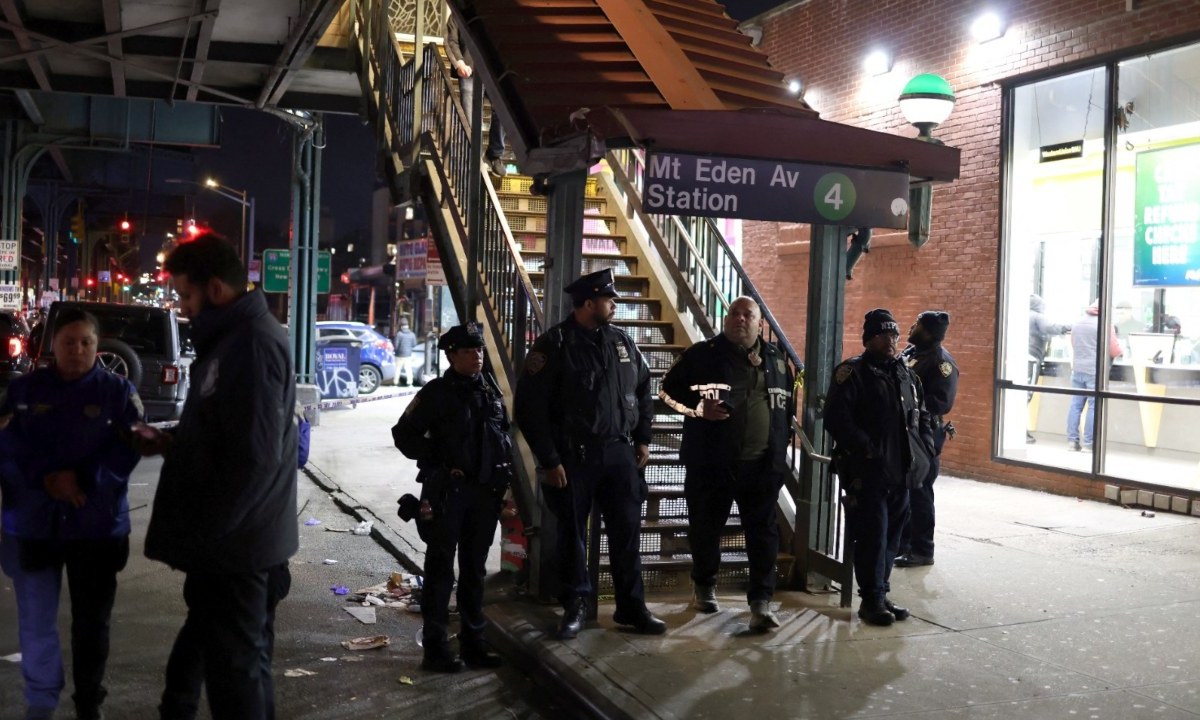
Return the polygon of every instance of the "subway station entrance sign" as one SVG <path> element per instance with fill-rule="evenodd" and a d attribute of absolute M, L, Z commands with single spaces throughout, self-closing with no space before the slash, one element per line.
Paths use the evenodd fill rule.
<path fill-rule="evenodd" d="M 909 175 L 903 171 L 881 171 L 754 159 L 697 155 L 669 152 L 647 152 L 642 205 L 647 212 L 662 214 L 793 222 L 860 227 L 905 229 L 908 225 Z"/>

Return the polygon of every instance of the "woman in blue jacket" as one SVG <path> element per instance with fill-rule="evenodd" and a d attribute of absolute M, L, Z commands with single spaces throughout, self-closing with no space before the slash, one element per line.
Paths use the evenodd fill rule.
<path fill-rule="evenodd" d="M 66 309 L 58 315 L 52 343 L 55 365 L 14 380 L 0 409 L 0 567 L 12 579 L 17 605 L 28 720 L 52 717 L 65 684 L 57 625 L 58 607 L 64 567 L 71 597 L 74 701 L 79 719 L 98 718 L 106 692 L 103 680 L 109 649 L 109 624 L 116 591 L 116 575 L 125 565 L 129 552 L 128 480 L 140 457 L 126 439 L 129 427 L 144 414 L 134 386 L 95 363 L 99 327 L 95 317 L 79 309 Z"/>

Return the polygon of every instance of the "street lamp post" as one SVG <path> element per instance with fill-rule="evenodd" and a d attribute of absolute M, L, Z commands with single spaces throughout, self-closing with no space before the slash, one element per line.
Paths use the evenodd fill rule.
<path fill-rule="evenodd" d="M 195 185 L 212 191 L 216 194 L 239 203 L 242 207 L 242 211 L 240 253 L 247 269 L 254 256 L 255 242 L 255 200 L 253 196 L 249 196 L 247 190 L 238 190 L 221 184 L 213 178 L 207 178 L 203 183 L 177 178 L 170 178 L 165 181 L 169 183 Z M 249 228 L 247 233 L 247 209 L 248 215 Z"/>
<path fill-rule="evenodd" d="M 905 117 L 919 132 L 918 139 L 928 143 L 943 144 L 932 136 L 932 130 L 948 118 L 955 103 L 955 96 L 952 87 L 944 78 L 933 74 L 921 74 L 911 79 L 905 86 L 899 98 L 900 108 Z M 932 193 L 928 182 L 910 190 L 909 240 L 915 247 L 921 247 L 928 241 L 931 218 Z"/>

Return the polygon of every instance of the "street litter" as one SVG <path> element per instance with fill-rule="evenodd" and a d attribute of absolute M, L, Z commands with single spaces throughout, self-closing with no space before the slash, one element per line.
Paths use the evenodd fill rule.
<path fill-rule="evenodd" d="M 401 676 L 398 680 L 399 684 L 410 685 L 414 685 L 413 680 L 408 676 Z"/>
<path fill-rule="evenodd" d="M 345 585 L 341 585 L 330 586 L 330 590 L 336 595 L 343 596 L 348 594 L 349 590 Z"/>
<path fill-rule="evenodd" d="M 18 652 L 5 656 L 0 659 L 9 662 L 16 663 L 20 663 L 22 659 L 22 654 Z"/>
<path fill-rule="evenodd" d="M 324 657 L 319 659 L 321 660 L 319 661 L 326 662 L 336 662 L 338 658 L 334 657 Z"/>
<path fill-rule="evenodd" d="M 321 524 L 321 521 L 315 518 L 310 518 L 303 523 L 307 526 L 313 526 Z"/>
<path fill-rule="evenodd" d="M 349 533 L 351 529 L 345 528 L 337 528 L 326 526 L 325 529 L 326 532 L 345 533 Z"/>
<path fill-rule="evenodd" d="M 1156 514 L 1152 511 L 1142 511 L 1141 516 L 1143 517 L 1150 518 L 1154 518 Z"/>
<path fill-rule="evenodd" d="M 388 607 L 406 609 L 419 608 L 420 597 L 422 582 L 419 576 L 398 572 L 392 572 L 387 581 L 372 586 L 361 588 L 348 595 L 347 600 L 358 603 L 363 606 Z"/>
<path fill-rule="evenodd" d="M 376 624 L 376 613 L 374 607 L 349 606 L 343 608 L 346 612 L 364 624 Z"/>
<path fill-rule="evenodd" d="M 324 559 L 322 564 L 329 565 L 333 565 L 338 563 L 338 560 L 334 559 Z"/>
<path fill-rule="evenodd" d="M 366 650 L 387 647 L 390 643 L 390 638 L 385 635 L 379 635 L 377 636 L 367 636 L 341 641 L 341 645 L 346 649 L 351 650 Z"/>
<path fill-rule="evenodd" d="M 366 536 L 370 535 L 373 525 L 373 521 L 367 520 L 363 520 L 351 531 L 354 535 L 361 536 Z"/>
<path fill-rule="evenodd" d="M 285 677 L 302 677 L 315 675 L 318 673 L 304 669 L 288 669 L 284 672 Z"/>

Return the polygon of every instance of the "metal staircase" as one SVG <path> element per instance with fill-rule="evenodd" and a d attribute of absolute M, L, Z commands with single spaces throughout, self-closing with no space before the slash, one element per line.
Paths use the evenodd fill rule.
<path fill-rule="evenodd" d="M 354 46 L 359 54 L 365 95 L 378 129 L 381 156 L 397 202 L 417 198 L 424 204 L 462 316 L 472 242 L 478 242 L 481 301 L 491 359 L 502 389 L 511 397 L 527 349 L 541 332 L 559 319 L 543 317 L 541 300 L 546 257 L 547 199 L 532 193 L 532 178 L 512 175 L 495 184 L 484 171 L 478 206 L 482 229 L 472 238 L 470 232 L 469 185 L 478 160 L 472 156 L 468 118 L 436 46 L 425 47 L 418 74 L 416 57 L 404 63 L 382 0 L 365 0 L 355 5 Z M 740 295 L 754 296 L 765 309 L 766 339 L 780 345 L 797 373 L 802 363 L 717 229 L 710 220 L 648 215 L 641 209 L 639 152 L 609 152 L 605 170 L 591 174 L 585 193 L 582 273 L 612 267 L 622 296 L 614 322 L 634 336 L 652 370 L 654 392 L 678 353 L 695 341 L 718 333 L 729 301 Z M 643 511 L 642 555 L 647 589 L 688 588 L 691 562 L 686 540 L 687 522 L 683 488 L 684 469 L 678 462 L 683 419 L 657 400 L 651 461 L 645 475 L 651 491 Z M 827 558 L 830 568 L 844 568 L 842 537 L 836 486 L 800 488 L 800 463 L 822 460 L 793 446 L 791 457 L 795 474 L 781 494 L 781 581 L 804 584 L 806 571 L 797 572 L 796 558 Z M 735 508 L 721 543 L 724 556 L 719 582 L 729 585 L 745 580 L 747 564 L 743 536 Z M 520 485 L 517 496 L 528 528 L 539 526 L 534 460 L 518 431 Z M 606 540 L 600 540 L 601 587 L 609 586 Z M 419 87 L 423 119 L 418 133 L 412 121 Z M 810 511 L 809 504 L 825 503 L 826 513 Z M 848 602 L 849 583 L 843 583 L 843 602 Z M 799 513 L 793 498 L 807 505 Z"/>

